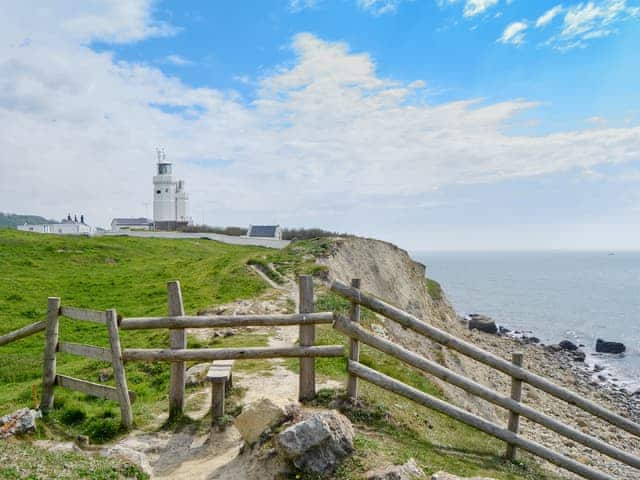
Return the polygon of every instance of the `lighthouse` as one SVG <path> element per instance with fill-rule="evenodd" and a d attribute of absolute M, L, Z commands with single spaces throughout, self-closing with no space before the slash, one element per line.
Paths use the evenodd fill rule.
<path fill-rule="evenodd" d="M 153 198 L 153 211 L 155 230 L 175 230 L 181 227 L 186 226 L 190 223 L 187 210 L 188 195 L 185 190 L 183 180 L 175 180 L 172 173 L 172 164 L 166 160 L 166 154 L 164 149 L 157 149 L 157 172 L 153 179 L 153 185 L 154 189 Z"/>

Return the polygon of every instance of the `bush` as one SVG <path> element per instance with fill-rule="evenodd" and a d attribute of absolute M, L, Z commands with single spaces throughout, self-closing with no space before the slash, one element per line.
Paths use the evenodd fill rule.
<path fill-rule="evenodd" d="M 120 431 L 120 425 L 118 420 L 113 418 L 93 418 L 86 423 L 83 433 L 91 438 L 91 440 L 97 443 L 103 443 L 114 438 Z"/>
<path fill-rule="evenodd" d="M 82 423 L 86 418 L 86 414 L 84 410 L 74 407 L 64 409 L 60 415 L 60 420 L 63 424 L 68 425 L 76 425 Z"/>
<path fill-rule="evenodd" d="M 436 281 L 431 279 L 427 279 L 427 290 L 429 295 L 433 300 L 438 301 L 442 299 L 442 289 L 440 284 Z"/>
<path fill-rule="evenodd" d="M 329 231 L 318 228 L 311 228 L 289 229 L 282 229 L 282 238 L 285 240 L 306 240 L 318 238 L 329 237 L 346 237 L 350 235 L 348 234 Z"/>

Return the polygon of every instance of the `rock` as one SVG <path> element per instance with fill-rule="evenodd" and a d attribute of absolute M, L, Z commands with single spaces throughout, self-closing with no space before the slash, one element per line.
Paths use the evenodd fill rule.
<path fill-rule="evenodd" d="M 545 347 L 547 351 L 551 352 L 552 353 L 556 353 L 562 351 L 562 347 L 559 347 L 561 346 L 557 344 L 553 344 Z"/>
<path fill-rule="evenodd" d="M 186 386 L 190 386 L 203 384 L 206 378 L 207 373 L 212 363 L 200 363 L 202 364 L 197 364 L 189 368 L 186 372 L 185 378 L 185 382 Z"/>
<path fill-rule="evenodd" d="M 579 350 L 575 350 L 577 351 L 572 352 L 572 354 L 574 361 L 580 362 L 584 362 L 586 358 L 586 356 L 585 352 Z"/>
<path fill-rule="evenodd" d="M 559 343 L 559 347 L 563 350 L 570 351 L 576 351 L 578 348 L 578 346 L 572 342 L 568 340 L 564 340 Z"/>
<path fill-rule="evenodd" d="M 418 466 L 413 458 L 412 458 L 402 465 L 396 465 L 368 472 L 364 475 L 366 480 L 417 480 L 426 478 L 425 474 Z"/>
<path fill-rule="evenodd" d="M 602 353 L 606 353 L 617 354 L 623 353 L 626 351 L 626 347 L 623 343 L 617 342 L 605 341 L 601 339 L 597 339 L 596 344 L 596 352 Z"/>
<path fill-rule="evenodd" d="M 240 434 L 245 442 L 252 444 L 256 442 L 264 431 L 279 425 L 285 421 L 287 417 L 285 409 L 275 404 L 269 399 L 263 398 L 250 403 L 244 408 L 241 414 L 236 417 L 234 423 Z"/>
<path fill-rule="evenodd" d="M 136 450 L 120 445 L 115 445 L 115 446 L 101 450 L 99 455 L 106 457 L 116 457 L 135 465 L 144 473 L 150 477 L 153 475 L 153 471 L 145 454 Z"/>
<path fill-rule="evenodd" d="M 112 379 L 113 377 L 113 372 L 112 368 L 106 368 L 108 369 L 103 369 L 99 372 L 98 377 L 98 381 L 102 383 L 104 383 Z"/>
<path fill-rule="evenodd" d="M 352 425 L 347 418 L 335 411 L 316 412 L 305 420 L 291 426 L 279 434 L 276 438 L 276 449 L 283 458 L 291 463 L 302 472 L 318 475 L 328 475 L 334 472 L 343 459 L 354 451 L 353 442 L 354 433 Z"/>
<path fill-rule="evenodd" d="M 498 328 L 495 322 L 491 318 L 484 315 L 476 314 L 470 314 L 469 317 L 468 328 L 471 330 L 476 329 L 485 333 L 494 334 L 498 333 Z"/>
<path fill-rule="evenodd" d="M 457 476 L 444 472 L 438 472 L 432 475 L 431 480 L 496 480 L 491 478 L 485 477 L 461 477 Z"/>
<path fill-rule="evenodd" d="M 511 330 L 505 327 L 499 325 L 498 332 L 501 335 L 505 335 L 511 333 Z"/>
<path fill-rule="evenodd" d="M 0 418 L 0 439 L 9 437 L 18 434 L 34 432 L 36 428 L 36 419 L 42 416 L 40 411 L 33 410 L 26 408 L 24 408 Z"/>
<path fill-rule="evenodd" d="M 81 452 L 81 450 L 75 443 L 71 442 L 59 442 L 48 440 L 39 440 L 32 443 L 37 447 L 50 452 L 55 453 L 74 453 Z"/>

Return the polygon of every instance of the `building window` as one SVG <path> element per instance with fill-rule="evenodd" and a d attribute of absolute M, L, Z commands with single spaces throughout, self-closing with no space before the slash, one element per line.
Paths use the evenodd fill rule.
<path fill-rule="evenodd" d="M 169 190 L 168 187 L 167 189 L 166 187 L 165 192 L 167 192 L 168 194 Z"/>
<path fill-rule="evenodd" d="M 161 190 L 157 190 L 156 192 L 157 194 L 161 194 Z"/>

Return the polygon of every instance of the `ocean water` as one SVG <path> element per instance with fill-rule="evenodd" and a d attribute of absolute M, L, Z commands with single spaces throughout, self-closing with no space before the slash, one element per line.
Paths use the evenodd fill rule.
<path fill-rule="evenodd" d="M 427 265 L 427 276 L 440 282 L 448 298 L 458 313 L 482 313 L 491 316 L 497 323 L 513 330 L 530 331 L 544 343 L 556 343 L 564 339 L 583 344 L 589 365 L 599 364 L 605 367 L 604 374 L 630 390 L 640 389 L 640 253 L 574 252 L 498 253 L 435 253 L 413 252 L 411 257 Z M 618 356 L 595 354 L 595 342 L 598 338 L 626 343 L 627 353 Z"/>

